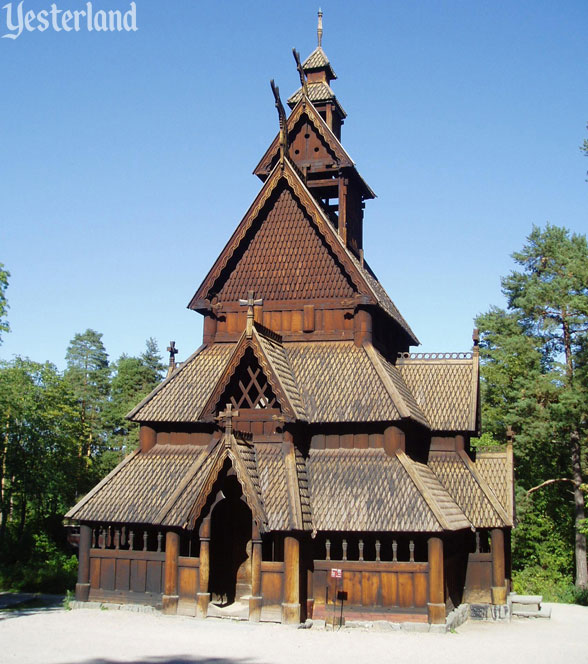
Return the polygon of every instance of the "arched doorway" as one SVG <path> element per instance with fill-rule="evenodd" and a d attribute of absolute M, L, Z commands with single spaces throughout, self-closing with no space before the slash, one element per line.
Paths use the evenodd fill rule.
<path fill-rule="evenodd" d="M 209 590 L 212 602 L 221 607 L 230 605 L 251 593 L 251 556 L 252 512 L 242 499 L 242 489 L 235 475 L 228 475 L 223 482 L 222 491 L 224 498 L 215 505 L 211 515 L 210 564 Z"/>

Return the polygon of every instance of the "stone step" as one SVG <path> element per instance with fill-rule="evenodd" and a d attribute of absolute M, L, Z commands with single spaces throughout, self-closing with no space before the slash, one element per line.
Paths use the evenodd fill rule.
<path fill-rule="evenodd" d="M 540 612 L 541 608 L 542 596 L 536 595 L 519 595 L 515 593 L 510 593 L 509 598 L 513 615 L 521 615 L 521 613 L 532 612 Z"/>
<path fill-rule="evenodd" d="M 516 593 L 510 593 L 509 598 L 514 602 L 521 604 L 541 604 L 543 598 L 539 595 L 520 595 Z"/>
<path fill-rule="evenodd" d="M 543 607 L 538 610 L 515 610 L 513 607 L 512 615 L 518 617 L 537 618 L 541 618 L 550 619 L 551 615 L 551 608 Z"/>

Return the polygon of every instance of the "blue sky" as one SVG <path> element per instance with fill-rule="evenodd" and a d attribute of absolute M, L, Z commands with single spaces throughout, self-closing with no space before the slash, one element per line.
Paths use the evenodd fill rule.
<path fill-rule="evenodd" d="M 201 317 L 185 307 L 261 186 L 251 172 L 278 129 L 269 80 L 275 78 L 285 99 L 299 84 L 290 48 L 296 46 L 304 59 L 316 45 L 316 2 L 137 1 L 137 32 L 25 32 L 16 40 L 0 38 L 0 259 L 10 271 L 9 318 L 12 329 L 0 347 L 0 358 L 8 359 L 17 353 L 41 361 L 48 359 L 62 368 L 69 339 L 89 327 L 101 332 L 110 358 L 142 352 L 147 336 L 156 338 L 162 350 L 174 338 L 183 360 L 201 343 Z M 422 342 L 421 352 L 468 350 L 475 315 L 503 302 L 498 279 L 514 267 L 509 255 L 521 247 L 533 224 L 549 222 L 584 233 L 588 230 L 588 161 L 577 148 L 588 135 L 587 39 L 588 5 L 584 0 L 562 2 L 449 0 L 359 3 L 335 0 L 324 2 L 324 47 L 339 78 L 332 86 L 348 115 L 341 140 L 378 197 L 365 205 L 365 257 Z M 121 0 L 94 0 L 93 9 L 128 9 L 130 4 Z M 24 10 L 49 9 L 50 1 L 24 0 Z M 59 9 L 84 9 L 80 0 L 55 0 Z M 6 34 L 6 10 L 0 10 L 0 33 Z"/>

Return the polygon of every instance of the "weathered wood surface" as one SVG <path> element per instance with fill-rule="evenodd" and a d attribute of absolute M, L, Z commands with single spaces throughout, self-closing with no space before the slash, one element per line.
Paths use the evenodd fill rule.
<path fill-rule="evenodd" d="M 315 604 L 324 604 L 327 599 L 331 602 L 337 588 L 348 593 L 347 604 L 351 606 L 373 607 L 426 608 L 428 599 L 427 595 L 429 567 L 427 562 L 345 561 L 339 560 L 321 561 L 315 560 L 312 585 Z M 329 576 L 332 568 L 342 569 L 343 578 L 337 582 Z"/>

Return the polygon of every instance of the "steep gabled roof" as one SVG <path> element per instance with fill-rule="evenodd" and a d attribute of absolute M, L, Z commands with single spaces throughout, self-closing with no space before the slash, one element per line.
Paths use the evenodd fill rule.
<path fill-rule="evenodd" d="M 292 111 L 287 120 L 287 130 L 291 140 L 294 135 L 294 130 L 303 118 L 307 118 L 317 132 L 321 137 L 341 167 L 349 167 L 354 166 L 354 162 L 312 103 L 305 103 L 302 98 Z M 263 156 L 254 170 L 253 173 L 257 175 L 264 174 L 270 170 L 272 161 L 279 152 L 279 133 L 278 133 Z"/>
<path fill-rule="evenodd" d="M 365 298 L 363 303 L 378 305 L 399 324 L 414 345 L 419 342 L 394 306 L 384 301 L 382 288 L 377 286 L 377 280 L 370 278 L 346 246 L 289 161 L 285 158 L 283 166 L 276 165 L 250 208 L 200 286 L 188 306 L 195 310 L 207 310 L 210 305 L 210 299 L 220 291 L 238 266 L 239 260 L 268 218 L 260 218 L 263 210 L 269 216 L 277 202 L 290 208 L 283 223 L 296 221 L 297 228 L 302 228 L 302 222 L 296 210 L 291 207 L 293 202 L 304 216 L 304 221 L 320 239 L 322 249 L 316 246 L 313 250 L 316 255 L 311 257 L 308 246 L 302 251 L 292 242 L 286 242 L 284 251 L 296 252 L 296 264 L 280 266 L 280 279 L 274 278 L 257 263 L 257 270 L 243 270 L 248 282 L 239 285 L 232 282 L 228 296 L 237 299 L 253 288 L 257 296 L 269 299 L 277 294 L 276 289 L 278 285 L 285 290 L 279 293 L 282 297 L 297 296 L 293 283 L 306 288 L 304 295 L 309 298 L 308 288 L 312 288 L 313 298 L 342 297 L 345 290 L 341 277 L 353 288 L 347 295 L 354 291 Z M 272 243 L 285 241 L 274 234 L 266 234 L 268 247 L 259 247 L 257 243 L 247 261 L 253 265 L 264 254 L 269 269 L 275 266 L 275 261 L 268 260 L 274 250 Z M 313 275 L 307 270 L 316 270 L 315 262 L 319 259 L 328 262 L 324 264 L 328 277 L 319 283 L 309 282 Z M 294 276 L 289 280 L 284 274 L 289 268 Z M 264 287 L 270 290 L 269 296 L 263 292 Z M 287 191 L 289 196 L 280 198 Z M 300 265 L 309 267 L 301 270 Z"/>
<path fill-rule="evenodd" d="M 248 349 L 252 350 L 264 373 L 265 379 L 269 382 L 278 401 L 283 414 L 290 421 L 306 421 L 307 417 L 298 389 L 297 382 L 279 336 L 257 323 L 253 325 L 252 338 L 248 338 L 245 330 L 236 345 L 230 358 L 227 362 L 200 414 L 200 418 L 206 418 L 214 414 L 220 398 L 225 390 Z"/>
<path fill-rule="evenodd" d="M 314 104 L 318 104 L 330 101 L 335 104 L 344 119 L 347 115 L 330 86 L 326 81 L 317 81 L 313 82 L 309 81 L 307 84 L 308 99 Z M 287 102 L 291 109 L 304 97 L 304 90 L 300 88 L 288 98 Z"/>

